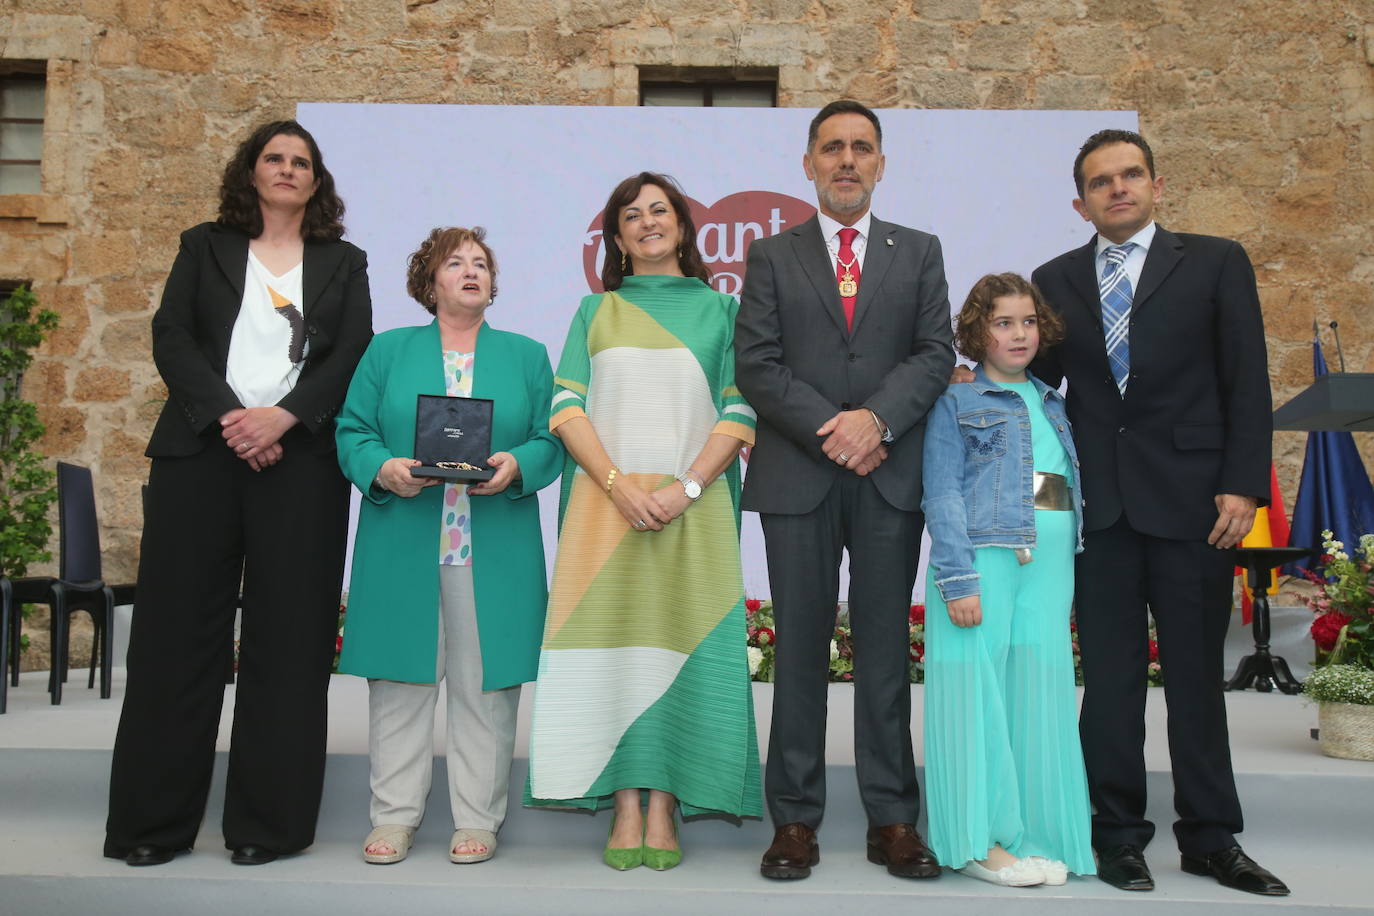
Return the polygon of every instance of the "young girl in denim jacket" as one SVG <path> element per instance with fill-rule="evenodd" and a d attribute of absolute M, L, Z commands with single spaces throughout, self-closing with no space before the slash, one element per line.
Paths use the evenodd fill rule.
<path fill-rule="evenodd" d="M 925 757 L 931 842 L 939 861 L 972 877 L 1007 886 L 1064 884 L 1068 873 L 1094 874 L 1087 789 L 1078 729 L 1069 619 L 1073 592 L 1073 556 L 1081 547 L 1081 501 L 1076 457 L 1062 397 L 1027 371 L 1038 349 L 1062 338 L 1062 325 L 1034 286 L 1015 273 L 984 276 L 971 290 L 957 320 L 957 350 L 980 363 L 971 383 L 952 384 L 929 413 L 924 449 L 924 512 L 932 541 L 927 586 Z"/>

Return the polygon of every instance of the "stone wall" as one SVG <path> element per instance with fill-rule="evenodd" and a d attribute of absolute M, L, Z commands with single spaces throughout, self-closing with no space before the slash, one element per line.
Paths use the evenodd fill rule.
<path fill-rule="evenodd" d="M 218 172 L 237 140 L 260 120 L 293 115 L 297 101 L 635 105 L 639 66 L 777 67 L 780 105 L 814 107 L 842 95 L 879 107 L 1137 109 L 1168 185 L 1160 220 L 1172 228 L 1238 237 L 1255 262 L 1264 305 L 1275 398 L 1281 404 L 1309 382 L 1312 321 L 1340 321 L 1348 369 L 1374 372 L 1374 252 L 1374 8 L 1363 2 L 1250 0 L 756 0 L 10 0 L 0 5 L 0 57 L 49 61 L 43 195 L 0 196 L 0 276 L 31 278 L 43 302 L 61 313 L 62 327 L 41 352 L 24 386 L 48 425 L 44 451 L 94 466 L 110 577 L 123 581 L 133 576 L 141 518 L 142 450 L 165 393 L 149 356 L 149 323 L 181 229 L 213 215 Z M 1296 489 L 1304 436 L 1283 432 L 1275 437 L 1280 474 L 1290 506 Z M 1020 174 L 1013 158 L 993 181 L 1043 181 L 1047 176 Z M 1374 436 L 1360 436 L 1366 463 L 1374 468 Z"/>

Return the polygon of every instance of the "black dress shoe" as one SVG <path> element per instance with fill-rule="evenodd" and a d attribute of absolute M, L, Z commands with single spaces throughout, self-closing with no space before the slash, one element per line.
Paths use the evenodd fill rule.
<path fill-rule="evenodd" d="M 136 846 L 131 849 L 124 858 L 128 865 L 137 867 L 159 865 L 169 863 L 180 852 L 186 850 L 177 850 L 150 844 Z"/>
<path fill-rule="evenodd" d="M 262 847 L 250 844 L 236 848 L 231 857 L 231 863 L 238 865 L 260 865 L 270 863 L 278 858 L 278 853 L 266 849 Z"/>
<path fill-rule="evenodd" d="M 1098 852 L 1098 877 L 1103 881 L 1121 890 L 1140 891 L 1149 891 L 1154 889 L 1154 881 L 1144 858 L 1142 850 L 1138 847 L 1127 844 Z"/>
<path fill-rule="evenodd" d="M 1291 892 L 1284 883 L 1249 857 L 1238 845 L 1211 853 L 1205 857 L 1181 856 L 1181 870 L 1191 874 L 1213 877 L 1222 885 L 1250 893 L 1272 896 L 1286 896 Z"/>
<path fill-rule="evenodd" d="M 790 823 L 777 828 L 773 841 L 762 857 L 760 871 L 763 876 L 774 879 L 798 879 L 808 877 L 812 867 L 819 863 L 819 849 L 814 829 L 802 823 Z"/>

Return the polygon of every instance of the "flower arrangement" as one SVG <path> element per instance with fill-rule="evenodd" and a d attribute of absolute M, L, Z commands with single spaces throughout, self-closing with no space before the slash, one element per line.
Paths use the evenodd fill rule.
<path fill-rule="evenodd" d="M 348 594 L 345 590 L 341 595 L 339 607 L 336 634 L 331 673 L 338 673 L 343 641 L 343 635 L 347 606 Z"/>
<path fill-rule="evenodd" d="M 773 682 L 776 645 L 775 621 L 772 602 L 767 600 L 747 599 L 745 603 L 749 672 L 754 681 Z M 829 681 L 839 683 L 852 682 L 854 675 L 854 656 L 852 630 L 847 611 L 837 608 L 835 627 L 830 646 Z M 909 615 L 909 651 L 910 657 L 909 678 L 911 683 L 922 683 L 924 674 L 924 606 L 912 605 Z"/>
<path fill-rule="evenodd" d="M 753 680 L 767 682 L 774 681 L 776 626 L 772 601 L 746 598 L 745 605 L 749 672 Z M 835 628 L 830 650 L 829 681 L 840 683 L 853 682 L 854 658 L 851 629 L 847 610 L 837 609 Z M 909 612 L 909 682 L 915 684 L 923 683 L 925 671 L 925 605 L 913 604 Z M 1149 659 L 1146 674 L 1149 686 L 1163 686 L 1163 676 L 1160 663 L 1155 624 L 1152 619 L 1149 630 Z M 1071 622 L 1070 628 L 1076 685 L 1083 685 L 1077 625 Z"/>
<path fill-rule="evenodd" d="M 1330 530 L 1322 531 L 1323 553 L 1319 559 L 1318 572 L 1307 571 L 1306 578 L 1316 586 L 1315 595 L 1301 599 L 1315 612 L 1311 630 L 1319 666 L 1304 682 L 1304 692 L 1317 701 L 1374 705 L 1374 578 L 1370 575 L 1374 565 L 1374 534 L 1363 534 L 1352 555 Z"/>

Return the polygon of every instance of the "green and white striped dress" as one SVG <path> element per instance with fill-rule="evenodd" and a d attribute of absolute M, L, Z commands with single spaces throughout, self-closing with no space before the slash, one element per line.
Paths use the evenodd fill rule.
<path fill-rule="evenodd" d="M 736 460 L 683 514 L 660 532 L 635 532 L 615 508 L 600 481 L 593 481 L 569 458 L 563 475 L 559 542 L 534 702 L 526 803 L 535 806 L 609 808 L 615 790 L 633 787 L 662 789 L 677 796 L 685 814 L 720 812 L 742 816 L 761 815 L 760 775 L 746 649 L 742 578 L 739 554 L 739 468 Z M 733 333 L 737 302 L 693 278 L 631 275 L 617 291 L 584 298 L 571 325 L 555 381 L 550 428 L 578 416 L 588 417 L 615 466 L 647 491 L 674 485 L 714 432 L 753 444 L 755 416 L 734 385 Z"/>

